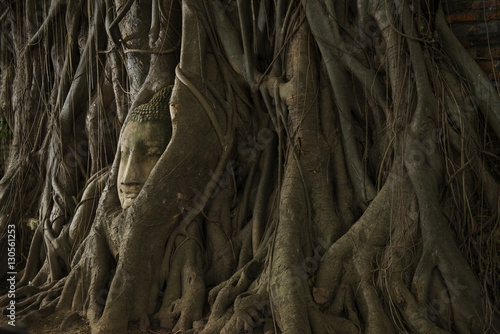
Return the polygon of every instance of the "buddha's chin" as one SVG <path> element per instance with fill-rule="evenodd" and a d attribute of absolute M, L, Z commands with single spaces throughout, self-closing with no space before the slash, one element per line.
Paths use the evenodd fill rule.
<path fill-rule="evenodd" d="M 127 197 L 122 199 L 121 204 L 122 209 L 126 209 L 131 206 L 134 200 L 135 200 L 135 196 L 133 197 Z"/>

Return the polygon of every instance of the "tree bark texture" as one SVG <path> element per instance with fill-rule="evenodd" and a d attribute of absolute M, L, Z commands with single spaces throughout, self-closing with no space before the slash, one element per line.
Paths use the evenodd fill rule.
<path fill-rule="evenodd" d="M 87 317 L 92 333 L 125 333 L 137 327 L 140 332 L 219 333 L 498 333 L 500 329 L 500 229 L 499 225 L 500 189 L 500 94 L 455 38 L 445 20 L 441 3 L 383 0 L 356 1 L 284 0 L 140 0 L 1 1 L 0 111 L 14 134 L 9 163 L 0 185 L 0 276 L 7 276 L 7 227 L 16 226 L 18 316 L 28 322 L 56 311 L 70 318 L 77 314 Z M 173 86 L 169 104 L 172 137 L 131 207 L 122 210 L 117 190 L 122 127 L 129 112 L 149 101 L 157 91 Z M 1 295 L 0 307 L 10 303 L 8 295 Z"/>

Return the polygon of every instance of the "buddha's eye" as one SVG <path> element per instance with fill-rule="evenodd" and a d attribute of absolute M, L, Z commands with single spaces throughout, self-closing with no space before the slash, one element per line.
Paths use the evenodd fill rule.
<path fill-rule="evenodd" d="M 146 152 L 146 156 L 151 157 L 159 157 L 161 156 L 163 152 L 157 148 L 148 148 Z"/>

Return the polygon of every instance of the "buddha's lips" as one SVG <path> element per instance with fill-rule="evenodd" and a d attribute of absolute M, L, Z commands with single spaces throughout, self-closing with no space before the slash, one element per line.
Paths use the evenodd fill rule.
<path fill-rule="evenodd" d="M 142 187 L 142 185 L 130 185 L 122 184 L 120 187 L 120 192 L 125 195 L 128 196 L 132 196 L 133 194 L 136 198 Z"/>

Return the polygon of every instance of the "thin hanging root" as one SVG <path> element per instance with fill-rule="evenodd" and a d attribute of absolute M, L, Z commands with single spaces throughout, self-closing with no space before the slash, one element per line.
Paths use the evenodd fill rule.
<path fill-rule="evenodd" d="M 213 111 L 205 97 L 201 93 L 187 78 L 181 71 L 179 64 L 175 70 L 176 75 L 180 82 L 186 86 L 196 98 L 199 102 L 205 112 L 211 123 L 215 132 L 218 136 L 221 147 L 224 151 L 228 149 L 228 138 L 223 134 L 222 129 Z"/>
<path fill-rule="evenodd" d="M 357 197 L 361 201 L 361 206 L 364 210 L 375 197 L 377 193 L 375 187 L 363 167 L 362 158 L 358 149 L 354 132 L 352 111 L 355 107 L 352 103 L 351 94 L 348 92 L 346 83 L 351 81 L 349 75 L 342 65 L 332 54 L 331 45 L 335 45 L 335 40 L 333 34 L 325 34 L 321 32 L 331 30 L 330 22 L 325 13 L 320 2 L 307 1 L 303 0 L 302 3 L 305 8 L 308 21 L 311 26 L 311 31 L 315 38 L 325 62 L 328 75 L 337 106 L 342 132 L 344 149 L 350 158 L 350 162 L 347 165 L 350 178 Z M 325 14 L 318 16 L 318 13 Z"/>
<path fill-rule="evenodd" d="M 78 109 L 87 97 L 89 87 L 96 85 L 98 65 L 95 61 L 99 45 L 102 44 L 103 38 L 99 38 L 97 33 L 103 24 L 101 12 L 105 10 L 104 1 L 96 1 L 95 6 L 96 12 L 94 18 L 84 50 L 72 82 L 66 96 L 59 116 L 59 120 L 61 125 L 61 130 L 62 144 L 66 146 L 70 143 L 73 136 L 74 126 L 75 120 L 82 109 Z"/>
<path fill-rule="evenodd" d="M 496 134 L 497 138 L 500 138 L 500 98 L 496 89 L 486 75 L 481 69 L 477 63 L 467 51 L 462 46 L 451 30 L 445 19 L 443 10 L 441 8 L 436 15 L 436 30 L 438 31 L 443 48 L 448 51 L 448 55 L 453 59 L 458 66 L 459 71 L 464 75 L 471 84 L 472 90 L 479 103 L 480 108 L 483 113 Z"/>
<path fill-rule="evenodd" d="M 29 46 L 32 46 L 38 44 L 46 32 L 48 29 L 49 31 L 50 26 L 59 12 L 62 6 L 66 1 L 67 0 L 58 0 L 54 3 L 51 3 L 48 14 L 44 21 L 38 30 L 33 36 L 28 43 Z M 79 8 L 81 6 L 79 6 L 75 8 Z"/>
<path fill-rule="evenodd" d="M 134 2 L 134 0 L 127 0 L 127 1 L 122 8 L 115 19 L 111 21 L 112 17 L 112 12 L 113 8 L 112 4 L 110 0 L 106 0 L 106 18 L 105 29 L 107 33 L 109 38 L 113 41 L 114 44 L 118 46 L 122 41 L 121 34 L 118 28 L 118 25 L 123 19 L 130 9 Z"/>
<path fill-rule="evenodd" d="M 476 155 L 480 148 L 476 146 L 466 153 L 466 158 L 470 161 L 472 161 L 472 169 L 476 172 L 482 187 L 489 209 L 493 216 L 498 216 L 500 209 L 500 185 L 494 178 L 481 157 L 477 157 Z M 461 144 L 462 138 L 452 127 L 448 125 L 447 130 L 449 142 L 454 149 L 458 151 L 462 149 Z M 463 122 L 464 126 L 468 126 L 467 122 Z M 468 132 L 472 132 L 471 128 Z"/>
<path fill-rule="evenodd" d="M 156 42 L 158 38 L 160 30 L 160 8 L 159 1 L 157 0 L 153 0 L 152 3 L 152 8 L 151 12 L 152 12 L 151 18 L 152 16 L 149 37 L 149 44 L 151 48 L 154 48 Z"/>
<path fill-rule="evenodd" d="M 118 53 L 116 52 L 112 52 L 109 57 L 109 60 L 111 64 L 112 72 L 112 81 L 114 97 L 115 104 L 117 117 L 120 124 L 123 124 L 127 113 L 125 91 L 124 89 L 123 62 Z"/>

